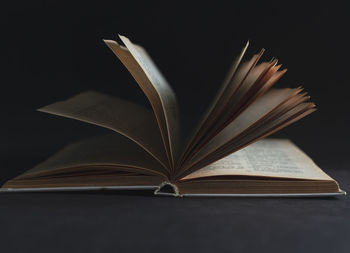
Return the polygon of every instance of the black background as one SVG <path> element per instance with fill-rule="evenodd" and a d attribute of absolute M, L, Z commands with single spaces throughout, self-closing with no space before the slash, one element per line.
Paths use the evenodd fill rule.
<path fill-rule="evenodd" d="M 103 43 L 102 39 L 116 39 L 119 32 L 145 47 L 173 87 L 178 97 L 185 122 L 191 122 L 200 115 L 220 84 L 230 64 L 248 39 L 251 43 L 248 57 L 263 47 L 267 50 L 263 60 L 270 60 L 274 55 L 289 70 L 276 86 L 281 87 L 296 87 L 302 84 L 318 107 L 319 111 L 273 136 L 290 138 L 315 160 L 319 165 L 338 181 L 344 190 L 350 190 L 349 157 L 348 67 L 348 10 L 343 2 L 332 1 L 311 3 L 248 1 L 138 1 L 14 1 L 2 4 L 0 17 L 1 37 L 1 82 L 0 103 L 1 107 L 0 184 L 32 167 L 69 142 L 107 131 L 97 127 L 36 112 L 39 107 L 71 96 L 82 91 L 91 89 L 129 99 L 148 106 L 146 98 L 128 72 Z M 126 249 L 147 251 L 160 250 L 167 252 L 200 250 L 206 253 L 218 249 L 228 251 L 238 249 L 242 251 L 283 250 L 290 251 L 303 250 L 325 252 L 345 252 L 349 250 L 348 234 L 350 230 L 349 201 L 347 197 L 336 199 L 187 199 L 157 198 L 147 193 L 40 193 L 36 194 L 0 194 L 0 248 L 16 251 L 46 251 L 81 250 L 90 251 Z"/>

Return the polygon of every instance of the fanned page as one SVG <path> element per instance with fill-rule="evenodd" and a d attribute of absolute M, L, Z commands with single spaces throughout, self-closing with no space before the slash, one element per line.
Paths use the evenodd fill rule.
<path fill-rule="evenodd" d="M 123 36 L 119 36 L 125 45 L 127 47 L 120 46 L 116 41 L 108 40 L 103 40 L 126 67 L 142 89 L 149 100 L 155 113 L 162 137 L 167 155 L 170 162 L 170 167 L 174 168 L 174 163 L 179 154 L 179 145 L 180 140 L 178 106 L 174 92 L 166 80 L 162 75 L 145 50 L 141 46 L 133 44 L 129 39 Z"/>
<path fill-rule="evenodd" d="M 271 134 L 305 116 L 314 111 L 314 104 L 305 102 L 310 98 L 304 93 L 300 94 L 302 90 L 301 88 L 293 89 L 288 89 L 272 90 L 268 92 L 273 85 L 282 77 L 286 70 L 280 70 L 281 65 L 277 65 L 277 58 L 267 62 L 257 63 L 265 50 L 262 50 L 248 61 L 240 63 L 246 50 L 247 45 L 243 50 L 230 71 L 213 103 L 209 108 L 192 140 L 182 158 L 180 167 L 175 176 L 176 181 L 177 180 L 234 152 L 254 142 Z"/>
<path fill-rule="evenodd" d="M 223 158 L 228 155 L 237 151 L 259 140 L 300 119 L 306 116 L 314 111 L 313 104 L 306 103 L 304 104 L 300 104 L 294 107 L 294 108 L 270 121 L 267 121 L 267 123 L 261 125 L 257 124 L 257 127 L 253 127 L 247 130 L 243 136 L 239 136 L 231 140 L 226 144 L 221 146 L 211 154 L 200 160 L 194 165 L 185 171 L 183 175 L 187 175 L 192 172 L 197 170 L 218 160 Z"/>
<path fill-rule="evenodd" d="M 192 153 L 195 152 L 195 148 L 203 142 L 203 138 L 207 139 L 210 137 L 209 134 L 214 129 L 218 128 L 218 123 L 221 116 L 226 113 L 230 110 L 229 105 L 228 107 L 230 101 L 236 101 L 238 100 L 233 98 L 234 95 L 241 86 L 246 79 L 248 75 L 253 69 L 262 55 L 264 51 L 262 49 L 260 53 L 253 56 L 250 61 L 242 63 L 241 62 L 249 44 L 248 42 L 243 49 L 240 55 L 234 62 L 217 95 L 208 109 L 199 125 L 197 130 L 195 134 L 195 138 L 191 141 L 190 145 L 186 151 L 185 158 Z"/>
<path fill-rule="evenodd" d="M 237 119 L 232 122 L 213 138 L 196 154 L 192 157 L 191 162 L 193 164 L 199 161 L 227 143 L 233 139 L 241 134 L 251 126 L 255 124 L 261 120 L 280 106 L 299 91 L 296 89 L 277 89 L 271 91 L 265 95 L 260 98 L 243 112 Z"/>
<path fill-rule="evenodd" d="M 112 133 L 108 135 L 95 137 L 82 141 L 70 144 L 49 158 L 32 169 L 5 183 L 4 188 L 35 188 L 58 187 L 73 187 L 100 186 L 124 186 L 147 185 L 157 185 L 162 182 L 167 178 L 167 170 L 153 157 L 141 147 L 129 139 L 121 135 Z"/>
<path fill-rule="evenodd" d="M 281 65 L 276 66 L 278 60 L 273 60 L 270 62 L 264 62 L 258 65 L 257 64 L 262 55 L 264 50 L 255 55 L 247 62 L 240 63 L 247 48 L 248 43 L 232 66 L 235 66 L 229 72 L 228 76 L 208 110 L 200 124 L 197 131 L 194 136 L 181 161 L 181 170 L 185 169 L 187 164 L 192 157 L 210 141 L 223 130 L 231 123 L 236 124 L 236 118 L 265 93 L 281 78 L 286 71 L 286 69 L 279 71 Z"/>
<path fill-rule="evenodd" d="M 166 170 L 148 153 L 135 143 L 129 140 L 125 137 L 117 134 L 110 134 L 108 135 L 93 137 L 89 139 L 70 144 L 41 164 L 23 174 L 24 175 L 34 175 L 38 173 L 47 174 L 62 169 L 80 168 L 86 166 L 113 166 L 117 169 L 123 168 L 129 171 L 154 175 L 162 176 L 166 175 Z"/>
<path fill-rule="evenodd" d="M 232 83 L 238 68 L 243 57 L 249 45 L 248 41 L 245 46 L 242 50 L 239 56 L 235 59 L 230 68 L 214 99 L 213 100 L 207 110 L 204 114 L 193 133 L 193 135 L 188 142 L 186 147 L 182 154 L 179 166 L 181 166 L 181 162 L 182 162 L 188 157 L 186 157 L 190 151 L 207 130 L 211 127 L 212 119 L 216 117 L 216 113 L 219 109 L 220 104 L 224 103 L 223 97 L 229 97 L 230 89 L 232 90 Z"/>
<path fill-rule="evenodd" d="M 148 152 L 162 164 L 166 168 L 168 168 L 168 160 L 165 152 L 157 123 L 153 113 L 143 107 L 133 103 L 106 95 L 91 91 L 82 93 L 67 100 L 55 103 L 38 109 L 40 111 L 78 120 L 108 128 L 121 134 L 129 138 L 138 144 Z"/>

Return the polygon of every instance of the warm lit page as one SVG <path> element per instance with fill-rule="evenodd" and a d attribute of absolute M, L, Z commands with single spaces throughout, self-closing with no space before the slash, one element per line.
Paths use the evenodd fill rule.
<path fill-rule="evenodd" d="M 191 179 L 200 177 L 217 176 L 226 176 L 233 175 L 254 176 L 280 177 L 287 178 L 309 179 L 322 180 L 334 180 L 325 173 L 304 153 L 289 140 L 281 139 L 266 139 L 255 143 L 216 162 L 190 174 L 182 179 Z"/>

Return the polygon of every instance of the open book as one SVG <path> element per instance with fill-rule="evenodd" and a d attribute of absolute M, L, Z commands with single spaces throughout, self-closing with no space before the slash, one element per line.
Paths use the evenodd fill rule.
<path fill-rule="evenodd" d="M 287 70 L 281 70 L 276 59 L 266 62 L 258 63 L 264 49 L 247 60 L 242 60 L 249 43 L 242 50 L 240 54 L 234 61 L 216 95 L 189 137 L 184 138 L 180 130 L 180 117 L 176 97 L 172 89 L 144 49 L 123 36 L 119 36 L 124 46 L 112 40 L 105 40 L 106 44 L 127 68 L 147 97 L 153 110 L 148 109 L 128 101 L 91 91 L 85 92 L 72 98 L 43 107 L 39 111 L 74 119 L 101 126 L 112 130 L 116 133 L 71 144 L 34 168 L 5 183 L 2 187 L 2 191 L 69 190 L 118 189 L 154 189 L 156 194 L 181 195 L 274 196 L 335 195 L 344 193 L 339 188 L 337 182 L 327 175 L 300 150 L 288 140 L 259 140 L 296 121 L 313 112 L 315 108 L 302 88 L 288 89 L 270 89 L 282 76 Z"/>

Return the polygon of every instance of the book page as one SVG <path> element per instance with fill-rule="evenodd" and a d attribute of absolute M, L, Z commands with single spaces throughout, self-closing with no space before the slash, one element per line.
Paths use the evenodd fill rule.
<path fill-rule="evenodd" d="M 174 160 L 178 157 L 180 136 L 179 127 L 179 117 L 178 106 L 175 94 L 170 86 L 150 57 L 145 50 L 145 49 L 138 45 L 134 44 L 127 38 L 123 36 L 119 36 L 125 45 L 126 47 L 121 46 L 115 41 L 109 40 L 105 40 L 105 42 L 126 67 L 144 92 L 151 104 L 157 119 L 158 124 L 161 132 L 164 144 L 168 157 L 172 164 L 174 164 Z"/>
<path fill-rule="evenodd" d="M 323 180 L 333 180 L 316 165 L 311 159 L 289 140 L 281 139 L 266 139 L 255 143 L 224 158 L 199 170 L 192 173 L 181 179 L 184 180 L 214 176 L 259 176 L 270 177 L 291 178 L 300 179 Z"/>
<path fill-rule="evenodd" d="M 196 154 L 194 156 L 190 162 L 193 164 L 208 156 L 208 155 L 227 143 L 231 140 L 236 137 L 251 126 L 260 120 L 266 115 L 282 104 L 286 100 L 298 91 L 294 89 L 276 89 L 269 92 L 261 97 L 254 103 L 249 107 L 238 117 L 213 138 Z"/>
<path fill-rule="evenodd" d="M 268 115 L 265 119 L 250 127 L 243 133 L 232 139 L 227 143 L 215 151 L 193 165 L 177 178 L 181 178 L 193 172 L 217 161 L 257 141 L 262 139 L 308 115 L 316 110 L 313 103 L 303 103 L 303 94 L 301 94 L 299 98 L 294 97 L 290 100 L 278 107 L 273 113 Z M 293 102 L 291 102 L 295 98 L 297 99 Z"/>
<path fill-rule="evenodd" d="M 76 142 L 68 145 L 38 165 L 19 176 L 20 178 L 37 175 L 51 175 L 54 173 L 67 173 L 70 171 L 81 171 L 83 175 L 88 175 L 89 167 L 100 167 L 102 172 L 107 169 L 118 171 L 130 171 L 144 174 L 153 175 L 166 176 L 167 172 L 163 166 L 147 152 L 138 145 L 129 139 L 119 134 L 112 133 L 108 135 L 92 137 L 86 140 Z"/>
<path fill-rule="evenodd" d="M 183 152 L 188 152 L 197 142 L 208 129 L 211 125 L 213 121 L 209 121 L 209 116 L 213 113 L 215 108 L 220 106 L 219 105 L 224 102 L 221 101 L 226 101 L 226 98 L 231 94 L 234 89 L 233 80 L 243 57 L 249 45 L 249 41 L 248 41 L 238 57 L 234 60 L 227 74 L 216 95 L 197 126 L 188 142 L 184 151 Z M 242 70 L 238 75 L 242 76 Z M 184 156 L 187 154 L 186 153 L 181 154 Z M 214 116 L 217 117 L 216 113 Z"/>
<path fill-rule="evenodd" d="M 58 102 L 38 109 L 40 111 L 56 115 L 74 119 L 101 126 L 117 132 L 129 138 L 138 144 L 159 161 L 164 167 L 168 168 L 168 162 L 163 145 L 159 129 L 155 118 L 153 112 L 139 105 L 120 99 L 98 93 L 92 91 L 88 91 L 75 96 L 65 101 Z"/>

